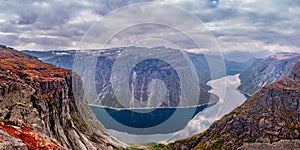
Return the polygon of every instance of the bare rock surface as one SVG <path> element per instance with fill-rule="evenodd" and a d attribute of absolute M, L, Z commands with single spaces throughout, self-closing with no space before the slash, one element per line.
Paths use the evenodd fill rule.
<path fill-rule="evenodd" d="M 117 140 L 108 134 L 92 113 L 83 95 L 83 91 L 81 85 L 81 79 L 77 74 L 69 70 L 56 67 L 52 65 L 41 62 L 36 58 L 17 51 L 10 48 L 5 47 L 0 50 L 0 134 L 3 138 L 0 143 L 1 148 L 9 149 L 12 147 L 19 149 L 97 149 L 109 149 L 126 147 L 127 145 Z"/>

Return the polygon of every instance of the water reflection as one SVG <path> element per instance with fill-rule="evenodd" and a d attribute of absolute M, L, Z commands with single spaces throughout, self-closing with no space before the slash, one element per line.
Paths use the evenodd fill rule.
<path fill-rule="evenodd" d="M 159 142 L 163 142 L 172 141 L 184 138 L 189 137 L 206 129 L 216 120 L 221 118 L 224 115 L 228 113 L 241 104 L 245 101 L 247 97 L 236 89 L 240 85 L 240 81 L 238 75 L 228 76 L 214 80 L 209 81 L 208 84 L 213 88 L 210 92 L 215 94 L 219 96 L 220 98 L 219 102 L 213 106 L 208 108 L 205 110 L 197 114 L 188 124 L 184 129 L 175 133 L 165 134 L 141 135 L 137 135 L 129 134 L 124 132 L 120 132 L 113 130 L 108 130 L 112 135 L 116 137 L 125 142 L 132 143 L 138 143 Z M 225 89 L 225 95 L 223 94 Z"/>

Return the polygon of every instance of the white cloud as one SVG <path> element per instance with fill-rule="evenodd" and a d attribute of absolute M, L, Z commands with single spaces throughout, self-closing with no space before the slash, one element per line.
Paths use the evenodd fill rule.
<path fill-rule="evenodd" d="M 82 11 L 77 13 L 77 15 L 70 19 L 70 20 L 66 23 L 71 25 L 74 24 L 82 24 L 87 23 L 92 24 L 99 20 L 103 16 L 101 16 L 98 14 L 97 14 L 91 10 L 84 10 Z"/>

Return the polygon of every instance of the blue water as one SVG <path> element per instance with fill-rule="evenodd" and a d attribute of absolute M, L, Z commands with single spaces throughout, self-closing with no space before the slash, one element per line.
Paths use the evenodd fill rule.
<path fill-rule="evenodd" d="M 208 107 L 213 105 L 217 103 L 216 101 L 215 103 L 198 106 L 185 108 L 158 108 L 136 109 L 115 109 L 107 107 L 90 106 L 99 121 L 103 124 L 106 129 L 111 129 L 122 132 L 126 132 L 132 134 L 157 134 L 157 133 L 161 134 L 177 132 L 177 131 L 182 130 L 193 117 Z"/>
<path fill-rule="evenodd" d="M 109 133 L 121 140 L 125 142 L 132 143 L 137 143 L 160 142 L 173 141 L 189 137 L 195 134 L 200 133 L 206 129 L 216 120 L 220 119 L 223 115 L 227 114 L 235 108 L 241 105 L 249 96 L 244 94 L 240 92 L 237 88 L 240 84 L 240 81 L 238 75 L 228 76 L 218 79 L 209 81 L 208 83 L 212 88 L 211 92 L 219 96 L 220 99 L 218 103 L 201 111 L 195 116 L 189 122 L 185 127 L 185 128 L 177 132 L 164 134 L 159 132 L 158 134 L 130 134 L 125 129 L 132 130 L 141 130 L 148 131 L 148 133 L 152 133 L 149 130 L 154 129 L 157 131 L 160 129 L 151 127 L 149 128 L 131 128 L 125 125 L 123 127 L 123 131 L 119 131 L 111 129 L 108 129 Z M 177 117 L 173 123 L 168 127 L 164 126 L 164 128 L 160 128 L 161 132 L 164 130 L 168 130 L 184 119 L 183 117 Z M 110 118 L 110 122 L 119 123 L 113 119 L 109 115 L 104 115 L 102 119 L 102 117 L 98 120 L 106 120 L 105 117 Z M 108 113 L 103 109 L 101 110 L 106 114 Z"/>

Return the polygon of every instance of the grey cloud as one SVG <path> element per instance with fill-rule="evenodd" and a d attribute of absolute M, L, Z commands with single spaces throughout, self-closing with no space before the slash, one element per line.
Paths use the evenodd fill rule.
<path fill-rule="evenodd" d="M 11 46 L 19 44 L 17 41 L 19 41 L 16 39 L 20 38 L 16 35 L 7 35 L 5 36 L 0 36 L 0 43 L 2 44 Z"/>
<path fill-rule="evenodd" d="M 253 42 L 257 41 L 257 43 L 262 42 L 267 45 L 271 44 L 275 44 L 300 47 L 299 39 L 300 19 L 299 15 L 300 11 L 300 1 L 296 0 L 290 0 L 282 1 L 278 0 L 253 2 L 249 0 L 233 0 L 229 1 L 207 0 L 182 0 L 178 2 L 170 2 L 171 5 L 175 5 L 190 12 L 203 21 L 208 26 L 212 28 L 211 31 L 220 42 L 235 41 L 239 43 L 250 41 Z M 51 44 L 61 46 L 65 45 L 66 48 L 71 47 L 72 41 L 79 41 L 84 34 L 95 21 L 89 21 L 76 23 L 72 23 L 72 19 L 76 18 L 84 11 L 89 11 L 86 17 L 96 16 L 100 17 L 106 15 L 113 10 L 130 4 L 144 2 L 150 2 L 153 0 L 145 0 L 141 1 L 133 0 L 116 0 L 112 1 L 108 0 L 75 1 L 69 1 L 57 0 L 51 1 L 18 0 L 14 1 L 2 1 L 0 7 L 0 21 L 5 20 L 1 24 L 0 33 L 1 37 L 1 41 L 13 46 L 24 45 L 29 42 L 35 43 L 41 47 L 47 47 Z M 136 36 L 126 40 L 129 41 L 142 36 L 145 30 L 153 31 L 153 33 L 161 33 L 161 35 L 181 45 L 191 46 L 191 44 L 167 32 L 162 32 L 164 28 L 148 28 L 150 27 L 137 30 L 131 30 L 130 36 L 136 34 Z M 182 26 L 188 26 L 189 25 L 181 15 L 168 18 L 172 21 L 181 21 Z M 153 12 L 148 12 L 149 16 L 144 17 L 151 18 L 154 13 L 171 16 L 173 12 L 164 12 L 164 10 L 153 10 Z M 111 24 L 107 21 L 108 26 L 102 30 L 114 30 L 118 24 Z M 126 14 L 121 18 L 117 18 L 119 23 L 127 22 Z M 131 10 L 130 13 L 137 13 L 144 10 Z M 202 34 L 198 30 L 194 34 Z M 164 0 L 155 0 L 159 2 Z M 29 37 L 33 38 L 30 41 Z"/>
<path fill-rule="evenodd" d="M 268 1 L 260 2 L 249 4 L 244 4 L 240 1 L 244 6 L 243 7 L 238 5 L 234 7 L 224 6 L 219 6 L 219 8 L 209 11 L 203 13 L 199 13 L 200 16 L 204 16 L 204 18 L 209 18 L 206 22 L 213 24 L 217 24 L 222 23 L 221 30 L 214 30 L 212 31 L 217 38 L 221 39 L 237 39 L 241 37 L 245 37 L 251 42 L 254 40 L 258 42 L 262 42 L 267 45 L 276 44 L 290 46 L 294 46 L 299 47 L 299 22 L 300 20 L 295 13 L 288 12 L 287 10 L 297 11 L 300 13 L 299 9 L 299 5 L 296 5 L 290 1 Z M 243 42 L 240 40 L 235 40 L 238 42 Z M 290 32 L 285 34 L 283 31 Z"/>
<path fill-rule="evenodd" d="M 182 48 L 192 48 L 197 47 L 189 37 L 180 31 L 178 31 L 174 28 L 163 25 L 157 24 L 151 24 L 145 23 L 147 24 L 141 24 L 126 29 L 117 34 L 116 35 L 112 40 L 114 40 L 112 42 L 116 41 L 117 43 L 110 43 L 118 45 L 119 42 L 123 44 L 127 42 L 132 44 L 135 43 L 140 42 L 144 40 L 153 40 L 153 39 L 160 41 L 160 43 L 166 43 L 164 44 L 172 43 Z M 143 45 L 153 47 L 151 44 L 157 44 L 155 43 L 150 43 L 150 45 Z"/>
<path fill-rule="evenodd" d="M 34 24 L 36 21 L 38 17 L 39 16 L 35 13 L 28 13 L 30 14 L 25 14 L 21 15 L 21 18 L 18 22 L 19 25 L 27 25 Z"/>

